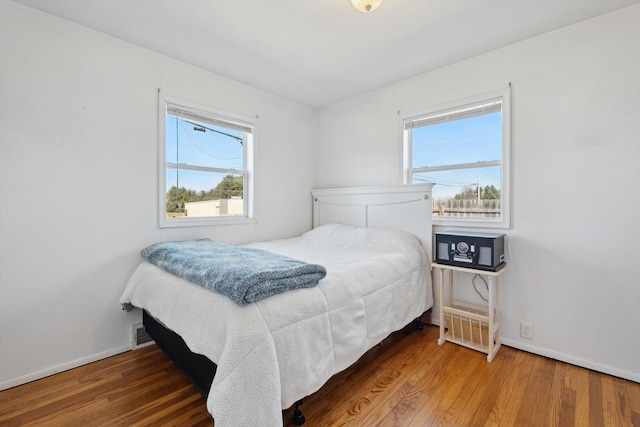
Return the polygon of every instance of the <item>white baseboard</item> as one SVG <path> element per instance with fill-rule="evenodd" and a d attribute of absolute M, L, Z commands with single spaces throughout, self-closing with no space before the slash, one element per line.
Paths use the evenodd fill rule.
<path fill-rule="evenodd" d="M 52 367 L 33 373 L 16 378 L 7 380 L 0 382 L 0 391 L 21 385 L 78 367 L 119 354 L 132 350 L 132 344 L 122 346 L 118 347 L 66 363 Z"/>
<path fill-rule="evenodd" d="M 588 369 L 603 373 L 635 382 L 640 383 L 640 373 L 623 370 L 567 354 L 509 339 L 502 338 L 501 340 L 504 345 L 546 357 Z"/>

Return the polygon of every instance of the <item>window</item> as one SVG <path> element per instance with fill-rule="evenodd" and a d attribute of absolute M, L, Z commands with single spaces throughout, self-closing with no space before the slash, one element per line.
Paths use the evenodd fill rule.
<path fill-rule="evenodd" d="M 160 96 L 159 104 L 160 116 L 160 168 L 160 199 L 159 207 L 161 227 L 205 225 L 250 222 L 253 216 L 252 197 L 252 149 L 255 123 L 249 119 L 166 97 Z"/>
<path fill-rule="evenodd" d="M 404 160 L 406 183 L 434 183 L 433 194 L 433 219 L 435 224 L 460 226 L 509 228 L 509 185 L 510 107 L 509 90 L 412 114 L 403 118 Z"/>

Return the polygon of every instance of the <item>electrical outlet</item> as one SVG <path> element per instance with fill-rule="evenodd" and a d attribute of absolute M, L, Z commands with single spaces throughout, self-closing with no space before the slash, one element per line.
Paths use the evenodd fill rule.
<path fill-rule="evenodd" d="M 520 336 L 524 338 L 532 340 L 533 338 L 533 324 L 524 322 L 521 322 L 520 329 Z"/>

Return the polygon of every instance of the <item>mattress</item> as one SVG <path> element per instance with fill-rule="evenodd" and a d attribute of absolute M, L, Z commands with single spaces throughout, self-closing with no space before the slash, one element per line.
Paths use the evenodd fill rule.
<path fill-rule="evenodd" d="M 328 275 L 315 287 L 290 291 L 241 307 L 227 298 L 176 277 L 144 261 L 132 275 L 120 301 L 145 309 L 169 328 L 179 334 L 194 353 L 204 355 L 219 366 L 207 399 L 207 409 L 212 413 L 217 427 L 240 425 L 282 425 L 282 410 L 316 391 L 332 376 L 353 364 L 361 355 L 395 331 L 405 326 L 432 306 L 433 297 L 428 258 L 418 240 L 407 233 L 384 229 L 358 228 L 330 223 L 295 238 L 246 245 L 326 266 Z"/>

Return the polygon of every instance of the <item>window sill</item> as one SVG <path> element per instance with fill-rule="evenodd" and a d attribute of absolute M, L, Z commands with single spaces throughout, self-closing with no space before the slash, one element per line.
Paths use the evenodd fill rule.
<path fill-rule="evenodd" d="M 465 218 L 461 217 L 455 218 L 447 218 L 433 217 L 432 222 L 434 226 L 443 227 L 470 228 L 495 229 L 510 229 L 510 225 L 509 221 L 503 218 L 489 219 L 485 219 Z"/>
<path fill-rule="evenodd" d="M 173 220 L 167 219 L 160 221 L 159 228 L 171 228 L 190 227 L 209 226 L 232 225 L 254 224 L 258 221 L 254 218 L 249 218 L 243 217 L 239 218 L 231 217 L 227 217 L 223 218 L 209 218 L 187 219 Z"/>

